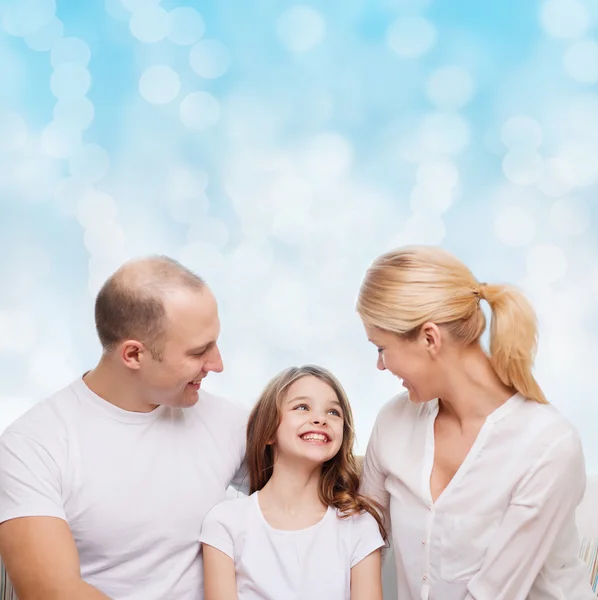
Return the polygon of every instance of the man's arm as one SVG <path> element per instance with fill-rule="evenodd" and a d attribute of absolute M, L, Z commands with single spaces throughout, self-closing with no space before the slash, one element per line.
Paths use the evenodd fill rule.
<path fill-rule="evenodd" d="M 0 554 L 19 600 L 109 600 L 108 596 L 82 581 L 77 550 L 70 529 L 63 519 L 52 517 L 24 517 L 12 519 L 0 524 Z"/>

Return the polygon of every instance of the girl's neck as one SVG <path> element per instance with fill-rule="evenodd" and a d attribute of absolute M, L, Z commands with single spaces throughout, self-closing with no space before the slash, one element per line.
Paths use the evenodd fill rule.
<path fill-rule="evenodd" d="M 317 465 L 286 461 L 280 456 L 275 463 L 272 476 L 266 485 L 259 492 L 259 504 L 264 516 L 271 526 L 282 529 L 299 529 L 315 524 L 327 510 L 327 506 L 323 504 L 319 497 L 319 492 L 321 465 Z"/>

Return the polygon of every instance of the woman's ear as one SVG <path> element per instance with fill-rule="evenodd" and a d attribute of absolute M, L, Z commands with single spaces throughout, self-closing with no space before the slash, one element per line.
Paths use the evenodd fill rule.
<path fill-rule="evenodd" d="M 425 350 L 433 357 L 437 356 L 442 345 L 442 333 L 439 327 L 435 323 L 427 322 L 421 328 L 421 338 L 424 344 Z"/>

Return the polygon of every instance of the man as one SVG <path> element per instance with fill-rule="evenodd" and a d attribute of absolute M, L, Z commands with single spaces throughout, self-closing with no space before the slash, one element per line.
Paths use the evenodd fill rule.
<path fill-rule="evenodd" d="M 20 600 L 101 600 L 196 600 L 203 597 L 202 570 L 199 539 L 202 520 L 211 507 L 226 497 L 226 489 L 238 476 L 244 455 L 246 412 L 242 407 L 199 390 L 209 372 L 222 372 L 223 366 L 217 343 L 220 327 L 216 301 L 203 280 L 170 258 L 158 257 L 126 263 L 106 282 L 96 298 L 95 317 L 103 354 L 97 367 L 21 417 L 0 437 L 0 553 Z"/>

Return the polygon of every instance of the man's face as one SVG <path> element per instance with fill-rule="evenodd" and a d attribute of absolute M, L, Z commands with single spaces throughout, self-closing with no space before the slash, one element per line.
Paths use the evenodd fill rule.
<path fill-rule="evenodd" d="M 222 372 L 223 366 L 217 342 L 220 330 L 220 325 L 216 301 L 210 290 L 206 287 L 200 291 L 182 288 L 168 294 L 163 300 L 166 313 L 163 338 L 161 342 L 161 360 L 156 360 L 147 353 L 142 365 L 144 395 L 151 404 L 179 407 L 191 407 L 198 401 L 198 392 L 203 380 L 209 372 Z"/>

